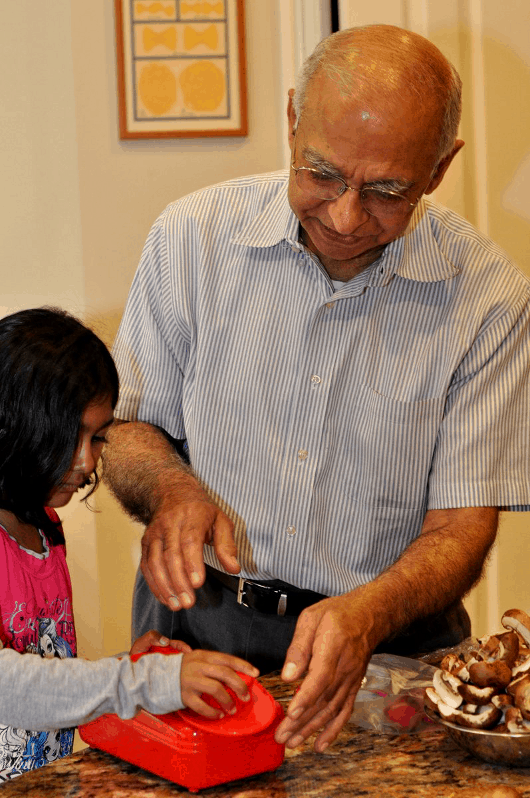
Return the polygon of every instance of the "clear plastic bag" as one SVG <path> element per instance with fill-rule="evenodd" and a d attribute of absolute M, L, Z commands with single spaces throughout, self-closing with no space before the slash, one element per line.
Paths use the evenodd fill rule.
<path fill-rule="evenodd" d="M 424 715 L 424 689 L 432 683 L 432 677 L 436 667 L 423 661 L 389 654 L 374 654 L 370 661 L 361 688 L 358 692 L 350 722 L 365 728 L 388 734 L 414 733 L 431 726 L 431 721 Z"/>

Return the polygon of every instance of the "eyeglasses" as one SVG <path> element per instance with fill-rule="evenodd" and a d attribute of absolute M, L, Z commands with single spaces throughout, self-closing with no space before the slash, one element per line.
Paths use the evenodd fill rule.
<path fill-rule="evenodd" d="M 405 197 L 396 191 L 369 186 L 363 186 L 359 189 L 349 186 L 344 179 L 338 176 L 328 174 L 318 169 L 310 167 L 294 167 L 294 153 L 295 149 L 293 146 L 293 157 L 290 168 L 295 172 L 297 185 L 301 191 L 316 198 L 328 201 L 336 200 L 348 190 L 355 191 L 359 193 L 362 206 L 367 213 L 380 219 L 398 221 L 405 218 L 417 204 L 420 198 L 419 196 L 415 202 L 411 202 Z"/>

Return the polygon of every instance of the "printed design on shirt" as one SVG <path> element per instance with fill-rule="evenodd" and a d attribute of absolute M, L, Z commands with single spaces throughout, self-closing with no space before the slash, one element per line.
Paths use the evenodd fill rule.
<path fill-rule="evenodd" d="M 29 770 L 39 767 L 71 753 L 73 743 L 74 729 L 60 729 L 62 730 L 43 731 L 30 735 L 22 759 L 22 764 L 23 772 Z"/>
<path fill-rule="evenodd" d="M 75 638 L 74 623 L 69 598 L 56 598 L 42 607 L 33 606 L 31 602 L 22 602 L 16 601 L 13 610 L 2 618 L 2 626 L 5 631 L 6 637 L 5 643 L 10 647 L 20 652 L 38 653 L 42 656 L 57 656 L 61 659 L 72 655 L 71 643 Z M 54 654 L 46 654 L 42 653 L 45 648 L 49 652 L 53 649 Z"/>
<path fill-rule="evenodd" d="M 26 648 L 26 652 L 39 654 L 43 658 L 52 658 L 56 657 L 62 659 L 74 656 L 71 647 L 67 640 L 59 635 L 57 631 L 57 625 L 54 619 L 50 618 L 43 618 L 38 620 L 38 642 L 36 646 L 31 642 Z"/>
<path fill-rule="evenodd" d="M 4 628 L 9 636 L 8 646 L 21 652 L 36 654 L 43 658 L 56 658 L 63 659 L 75 656 L 68 638 L 75 639 L 73 621 L 70 605 L 70 599 L 56 599 L 44 608 L 37 609 L 24 602 L 16 601 L 13 611 L 2 619 Z M 48 731 L 36 731 L 20 729 L 0 724 L 0 783 L 46 764 L 71 753 L 73 745 L 74 729 L 63 729 Z M 47 610 L 51 610 L 55 617 L 38 617 Z"/>
<path fill-rule="evenodd" d="M 31 732 L 7 726 L 0 725 L 0 783 L 7 781 L 9 779 L 22 774 L 22 758 Z"/>
<path fill-rule="evenodd" d="M 0 783 L 1 783 L 67 755 L 71 753 L 73 744 L 74 730 L 70 729 L 36 732 L 0 725 Z"/>

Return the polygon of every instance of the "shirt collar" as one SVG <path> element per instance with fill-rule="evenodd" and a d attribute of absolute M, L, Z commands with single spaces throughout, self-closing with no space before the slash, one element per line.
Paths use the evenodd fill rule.
<path fill-rule="evenodd" d="M 428 210 L 432 203 L 422 198 L 415 209 L 408 227 L 404 235 L 387 245 L 378 261 L 378 268 L 371 270 L 370 284 L 385 285 L 395 274 L 407 279 L 423 282 L 436 282 L 452 278 L 461 270 L 446 257 L 436 236 Z M 272 247 L 286 240 L 290 245 L 299 243 L 299 222 L 289 206 L 287 194 L 288 170 L 283 170 L 279 175 L 285 177 L 285 183 L 259 215 L 250 220 L 234 238 L 234 243 L 257 248 Z"/>
<path fill-rule="evenodd" d="M 234 243 L 251 247 L 264 248 L 274 246 L 284 240 L 292 244 L 298 242 L 299 223 L 297 218 L 292 211 L 288 201 L 287 189 L 289 172 L 283 169 L 279 174 L 279 178 L 284 177 L 284 184 L 261 213 L 249 221 L 233 239 Z"/>
<path fill-rule="evenodd" d="M 395 274 L 404 278 L 420 282 L 438 282 L 452 278 L 460 272 L 459 266 L 448 259 L 443 250 L 443 243 L 434 228 L 433 217 L 429 213 L 429 208 L 434 206 L 432 202 L 422 199 L 415 208 L 408 227 L 403 236 L 390 243 L 384 250 L 380 259 L 380 268 L 374 272 L 374 277 L 378 284 L 385 284 Z"/>

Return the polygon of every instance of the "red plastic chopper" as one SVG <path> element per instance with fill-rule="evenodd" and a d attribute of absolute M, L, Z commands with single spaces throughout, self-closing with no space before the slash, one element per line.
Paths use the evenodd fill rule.
<path fill-rule="evenodd" d="M 250 701 L 242 702 L 229 690 L 236 706 L 236 714 L 213 720 L 186 709 L 163 715 L 154 715 L 142 710 L 132 719 L 124 720 L 113 714 L 107 714 L 79 727 L 80 736 L 89 746 L 100 749 L 185 787 L 192 792 L 219 784 L 273 770 L 283 763 L 285 746 L 275 742 L 274 733 L 285 713 L 280 705 L 258 681 L 244 674 L 238 673 L 248 686 Z M 152 647 L 150 651 L 166 654 L 179 653 L 170 647 Z M 203 695 L 204 700 L 214 706 L 218 706 L 212 697 Z"/>

